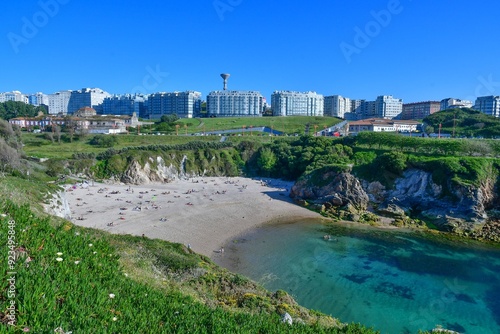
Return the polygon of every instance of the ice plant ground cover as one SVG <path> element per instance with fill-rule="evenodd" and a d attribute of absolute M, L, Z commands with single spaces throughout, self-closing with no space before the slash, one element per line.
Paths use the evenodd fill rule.
<path fill-rule="evenodd" d="M 192 274 L 187 281 L 187 286 L 204 285 L 213 291 L 225 279 L 209 269 L 215 265 L 208 260 L 196 254 L 182 252 L 183 246 L 160 241 L 128 236 L 110 236 L 105 233 L 76 227 L 65 221 L 54 222 L 51 218 L 42 218 L 33 213 L 27 205 L 19 206 L 8 200 L 0 201 L 0 238 L 7 240 L 9 220 L 15 222 L 16 249 L 17 255 L 14 268 L 9 269 L 5 255 L 0 259 L 2 287 L 0 294 L 0 318 L 5 319 L 9 300 L 7 296 L 7 271 L 16 272 L 16 321 L 14 326 L 9 326 L 4 319 L 0 325 L 0 332 L 55 332 L 144 333 L 190 332 L 194 333 L 374 333 L 358 325 L 352 324 L 341 328 L 324 326 L 331 319 L 330 326 L 336 322 L 329 317 L 317 317 L 318 321 L 305 324 L 295 323 L 291 326 L 282 322 L 278 310 L 286 310 L 297 316 L 298 308 L 284 302 L 278 305 L 272 303 L 269 297 L 246 293 L 239 296 L 214 298 L 212 303 L 203 302 L 196 296 L 188 295 L 178 281 L 165 279 L 164 268 L 170 268 L 172 277 L 181 271 L 189 270 Z M 156 260 L 152 265 L 146 256 L 132 265 L 128 254 L 142 251 L 149 254 Z M 231 299 L 234 304 L 251 307 L 254 311 L 230 309 Z M 249 281 L 231 273 L 233 285 Z M 154 274 L 140 275 L 144 267 L 158 271 Z"/>

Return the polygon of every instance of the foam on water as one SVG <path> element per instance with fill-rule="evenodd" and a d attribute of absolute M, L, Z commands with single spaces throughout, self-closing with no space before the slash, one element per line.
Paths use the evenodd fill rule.
<path fill-rule="evenodd" d="M 409 232 L 389 231 L 354 225 L 337 225 L 326 227 L 317 221 L 299 222 L 263 226 L 235 240 L 220 257 L 213 260 L 231 270 L 245 275 L 259 282 L 270 290 L 282 289 L 292 294 L 301 305 L 324 312 L 347 322 L 358 322 L 386 333 L 417 333 L 419 329 L 428 330 L 438 325 L 463 333 L 500 333 L 500 250 L 485 247 L 430 240 Z M 329 242 L 323 239 L 324 233 L 333 236 Z"/>

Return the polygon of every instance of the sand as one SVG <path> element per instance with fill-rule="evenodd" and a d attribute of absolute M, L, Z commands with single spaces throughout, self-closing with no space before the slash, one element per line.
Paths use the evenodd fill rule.
<path fill-rule="evenodd" d="M 119 234 L 129 234 L 181 243 L 192 248 L 195 252 L 211 257 L 220 252 L 232 239 L 255 227 L 271 221 L 286 221 L 305 218 L 321 218 L 320 215 L 293 203 L 289 196 L 289 192 L 293 183 L 272 179 L 262 179 L 214 177 L 200 177 L 187 180 L 176 180 L 170 183 L 139 185 L 80 183 L 66 187 L 66 195 L 72 214 L 72 222 L 77 225 L 95 228 Z"/>

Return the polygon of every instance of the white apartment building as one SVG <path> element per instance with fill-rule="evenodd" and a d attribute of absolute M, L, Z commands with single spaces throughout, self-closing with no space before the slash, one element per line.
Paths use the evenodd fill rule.
<path fill-rule="evenodd" d="M 229 117 L 252 116 L 262 116 L 263 108 L 263 96 L 258 91 L 236 91 L 225 90 L 221 91 L 211 91 L 207 97 L 207 115 L 210 117 Z"/>
<path fill-rule="evenodd" d="M 339 96 L 341 95 L 335 95 L 331 96 L 324 96 L 324 116 L 330 116 L 335 117 L 344 118 L 345 113 L 351 112 L 352 102 L 350 98 Z"/>
<path fill-rule="evenodd" d="M 482 97 L 478 97 L 476 100 L 475 104 L 474 109 L 479 111 L 487 115 L 493 116 L 496 117 L 500 117 L 500 96 L 484 96 Z"/>
<path fill-rule="evenodd" d="M 396 117 L 403 112 L 403 100 L 395 98 L 392 96 L 383 96 L 378 96 L 375 102 L 375 114 L 377 118 L 391 119 Z"/>
<path fill-rule="evenodd" d="M 192 118 L 198 116 L 201 112 L 201 92 L 193 91 L 188 91 L 184 92 L 175 92 L 167 93 L 161 92 L 150 95 L 148 99 L 148 115 L 150 119 L 158 119 L 162 116 L 175 114 L 179 117 L 184 118 Z"/>
<path fill-rule="evenodd" d="M 72 92 L 70 91 L 61 91 L 53 94 L 49 94 L 48 97 L 49 114 L 54 115 L 59 115 L 57 114 L 66 115 L 68 114 L 68 107 Z"/>
<path fill-rule="evenodd" d="M 47 105 L 49 104 L 48 99 L 48 95 L 44 94 L 40 92 L 38 92 L 34 94 L 30 94 L 28 97 L 29 104 L 36 106 L 45 105 L 49 106 Z"/>
<path fill-rule="evenodd" d="M 100 115 L 102 112 L 102 106 L 104 99 L 112 96 L 104 90 L 97 88 L 83 88 L 80 90 L 71 92 L 71 97 L 68 106 L 68 113 L 71 114 L 75 113 L 78 110 L 85 107 L 89 107 L 94 108 Z"/>
<path fill-rule="evenodd" d="M 472 108 L 473 104 L 471 101 L 452 98 L 447 98 L 440 101 L 440 111 L 456 108 Z"/>
<path fill-rule="evenodd" d="M 275 91 L 271 97 L 271 103 L 273 112 L 273 116 L 324 116 L 324 99 L 323 95 L 318 94 L 315 92 L 303 92 L 305 93 L 290 91 Z"/>
<path fill-rule="evenodd" d="M 21 91 L 14 91 L 10 92 L 0 93 L 0 102 L 5 102 L 9 101 L 22 102 L 27 104 L 28 102 L 28 97 L 20 92 Z"/>

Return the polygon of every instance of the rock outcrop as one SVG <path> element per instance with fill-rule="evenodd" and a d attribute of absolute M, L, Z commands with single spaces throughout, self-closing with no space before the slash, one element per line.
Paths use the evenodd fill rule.
<path fill-rule="evenodd" d="M 324 168 L 312 172 L 299 180 L 291 189 L 290 196 L 297 201 L 309 201 L 316 204 L 325 205 L 327 208 L 332 207 L 342 207 L 349 206 L 360 212 L 366 210 L 368 206 L 369 199 L 359 180 L 351 174 L 347 172 L 338 172 L 334 170 L 329 170 Z"/>
<path fill-rule="evenodd" d="M 145 184 L 153 182 L 169 182 L 175 179 L 182 178 L 188 178 L 197 175 L 192 175 L 186 172 L 185 165 L 187 157 L 183 156 L 179 167 L 175 166 L 173 163 L 167 164 L 162 157 L 157 157 L 155 161 L 152 157 L 143 166 L 137 161 L 133 161 L 128 167 L 121 177 L 120 181 L 127 184 Z"/>
<path fill-rule="evenodd" d="M 367 209 L 381 216 L 401 221 L 409 221 L 411 217 L 418 217 L 426 221 L 430 221 L 445 230 L 472 235 L 482 228 L 491 218 L 488 212 L 500 204 L 500 200 L 496 193 L 496 180 L 488 179 L 478 186 L 459 184 L 455 184 L 449 179 L 446 187 L 440 186 L 433 181 L 431 173 L 417 169 L 412 169 L 405 171 L 402 177 L 396 179 L 392 188 L 387 190 L 379 181 L 373 182 L 362 181 L 349 173 L 322 168 L 309 174 L 298 181 L 292 188 L 290 196 L 300 203 L 309 203 L 315 205 L 323 211 L 327 211 L 331 208 L 341 208 L 352 213 L 354 208 L 359 214 Z M 490 230 L 496 230 L 495 225 L 488 224 Z"/>
<path fill-rule="evenodd" d="M 72 218 L 71 214 L 71 210 L 68 202 L 63 191 L 56 192 L 58 193 L 49 194 L 45 204 L 44 205 L 44 209 L 48 214 L 52 215 L 66 219 L 70 219 Z"/>

